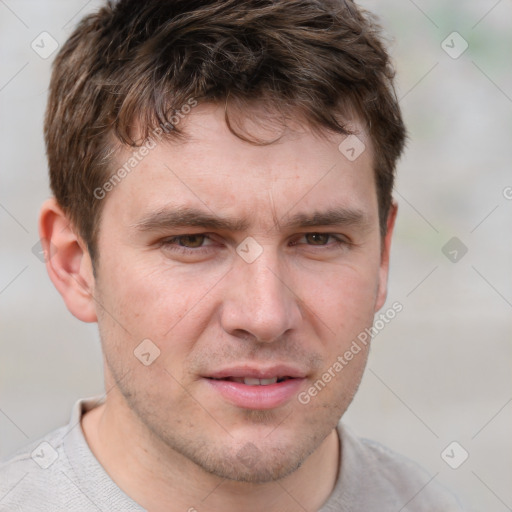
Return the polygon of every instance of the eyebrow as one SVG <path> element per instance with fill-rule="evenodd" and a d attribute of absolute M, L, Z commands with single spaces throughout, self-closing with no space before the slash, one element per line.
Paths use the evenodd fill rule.
<path fill-rule="evenodd" d="M 185 207 L 171 208 L 167 207 L 145 216 L 133 225 L 140 232 L 163 230 L 173 228 L 200 228 L 223 231 L 237 232 L 248 231 L 251 224 L 250 219 L 236 219 L 220 216 L 197 208 Z M 338 207 L 320 211 L 315 211 L 311 213 L 299 213 L 292 215 L 285 215 L 283 220 L 276 221 L 274 225 L 281 229 L 292 229 L 333 226 L 340 227 L 350 226 L 355 227 L 367 228 L 371 225 L 366 214 L 362 210 L 343 207 Z"/>

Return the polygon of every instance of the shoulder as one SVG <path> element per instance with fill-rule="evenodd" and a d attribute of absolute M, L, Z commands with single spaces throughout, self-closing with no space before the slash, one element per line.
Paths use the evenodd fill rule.
<path fill-rule="evenodd" d="M 31 511 L 62 510 L 55 501 L 60 489 L 65 485 L 66 476 L 69 472 L 63 445 L 64 436 L 68 430 L 65 426 L 55 430 L 44 437 L 25 446 L 9 457 L 0 461 L 0 512 L 18 510 Z"/>
<path fill-rule="evenodd" d="M 58 512 L 110 510 L 122 510 L 127 512 L 144 511 L 141 507 L 127 496 L 110 478 L 89 448 L 81 427 L 81 420 L 85 411 L 92 409 L 101 403 L 103 397 L 93 397 L 76 401 L 68 424 L 51 432 L 42 438 L 29 444 L 6 459 L 0 462 L 0 512 L 11 512 L 21 510 L 25 512 Z"/>
<path fill-rule="evenodd" d="M 460 503 L 449 490 L 445 488 L 436 481 L 438 473 L 430 474 L 418 464 L 375 441 L 357 437 L 345 425 L 339 425 L 338 430 L 342 443 L 342 460 L 341 471 L 346 473 L 340 477 L 346 482 L 344 486 L 349 495 L 347 498 L 353 501 L 353 506 L 370 510 L 397 510 L 421 512 L 435 510 L 439 512 L 461 512 L 463 509 Z M 357 489 L 358 496 L 350 496 L 351 490 Z"/>

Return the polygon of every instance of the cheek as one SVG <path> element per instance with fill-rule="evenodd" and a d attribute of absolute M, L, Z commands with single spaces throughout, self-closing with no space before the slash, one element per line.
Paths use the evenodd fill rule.
<path fill-rule="evenodd" d="M 374 261 L 361 265 L 342 265 L 328 271 L 306 274 L 302 274 L 303 286 L 303 297 L 308 306 L 328 328 L 340 343 L 350 340 L 373 321 L 374 308 L 377 297 L 379 274 L 378 262 Z"/>
<path fill-rule="evenodd" d="M 117 345 L 122 345 L 122 350 L 126 352 L 126 339 L 130 338 L 134 347 L 142 340 L 147 338 L 153 341 L 160 349 L 170 356 L 189 350 L 211 316 L 214 306 L 211 292 L 222 279 L 225 272 L 218 269 L 208 272 L 192 272 L 188 269 L 159 263 L 152 266 L 136 262 L 129 264 L 122 261 L 116 261 L 116 266 L 105 266 L 101 283 L 101 301 L 108 313 L 101 316 L 101 322 Z"/>
<path fill-rule="evenodd" d="M 361 380 L 366 365 L 370 343 L 370 339 L 366 331 L 373 323 L 378 277 L 378 265 L 370 272 L 358 267 L 345 267 L 333 274 L 321 286 L 317 285 L 309 300 L 316 319 L 317 328 L 324 331 L 317 336 L 323 346 L 323 364 L 315 378 L 309 391 L 315 394 L 313 405 L 318 410 L 329 410 L 334 418 L 343 414 L 352 400 Z"/>

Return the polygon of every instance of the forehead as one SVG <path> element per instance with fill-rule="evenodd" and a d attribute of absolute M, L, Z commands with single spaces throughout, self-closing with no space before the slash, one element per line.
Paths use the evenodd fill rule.
<path fill-rule="evenodd" d="M 136 166 L 107 194 L 104 213 L 131 225 L 149 216 L 155 211 L 181 207 L 200 209 L 211 214 L 222 213 L 230 216 L 275 224 L 276 217 L 318 211 L 321 207 L 358 209 L 371 219 L 377 209 L 377 205 L 371 144 L 365 132 L 357 122 L 350 124 L 358 136 L 348 144 L 344 135 L 313 131 L 298 120 L 290 122 L 285 129 L 280 124 L 256 121 L 248 115 L 242 128 L 254 138 L 273 142 L 266 145 L 251 144 L 235 136 L 226 125 L 223 108 L 212 105 L 199 105 L 183 119 L 180 127 L 186 135 L 183 140 L 166 140 L 156 137 L 149 142 L 142 158 L 138 155 Z M 123 149 L 117 156 L 113 167 L 120 170 L 140 150 L 130 151 Z"/>

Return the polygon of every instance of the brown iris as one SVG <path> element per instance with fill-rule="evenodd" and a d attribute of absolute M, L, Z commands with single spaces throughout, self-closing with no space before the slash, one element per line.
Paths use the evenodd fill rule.
<path fill-rule="evenodd" d="M 325 233 L 309 233 L 305 235 L 306 240 L 312 245 L 323 245 L 327 244 L 330 235 Z"/>
<path fill-rule="evenodd" d="M 179 245 L 190 248 L 196 248 L 201 247 L 205 239 L 205 235 L 199 234 L 194 234 L 192 235 L 184 235 L 179 237 L 178 240 Z"/>

